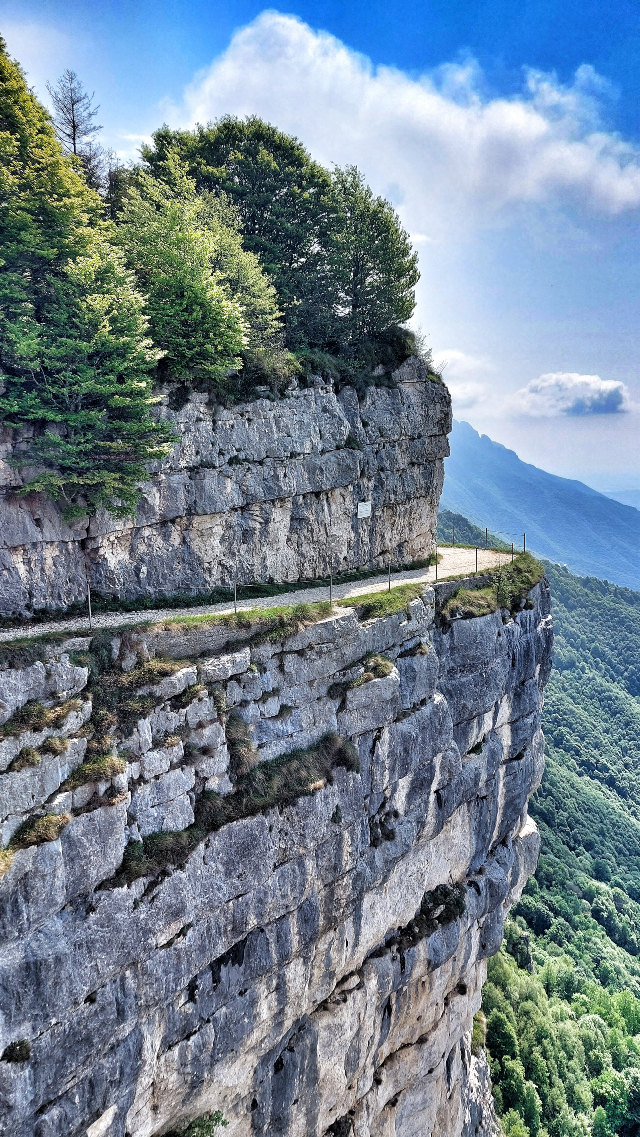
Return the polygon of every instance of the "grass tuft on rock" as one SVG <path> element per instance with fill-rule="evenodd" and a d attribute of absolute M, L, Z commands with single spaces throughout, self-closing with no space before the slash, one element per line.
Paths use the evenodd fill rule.
<path fill-rule="evenodd" d="M 29 819 L 14 833 L 9 844 L 9 850 L 25 848 L 56 840 L 71 819 L 70 814 L 47 814 L 41 817 Z"/>
<path fill-rule="evenodd" d="M 379 655 L 372 655 L 366 659 L 364 664 L 365 670 L 361 675 L 347 684 L 347 689 L 354 689 L 374 680 L 383 678 L 391 674 L 394 668 L 394 664 L 389 660 Z"/>
<path fill-rule="evenodd" d="M 365 620 L 385 617 L 393 615 L 402 611 L 414 600 L 422 596 L 425 587 L 423 583 L 409 583 L 387 590 L 346 598 L 336 602 L 339 607 L 355 608 L 360 619 Z"/>
<path fill-rule="evenodd" d="M 18 754 L 9 767 L 9 772 L 14 773 L 27 769 L 37 767 L 41 761 L 41 755 L 34 747 L 23 747 Z"/>
<path fill-rule="evenodd" d="M 155 874 L 170 865 L 182 865 L 195 848 L 211 833 L 229 823 L 259 814 L 275 807 L 283 808 L 331 783 L 334 769 L 340 766 L 354 772 L 359 772 L 359 759 L 354 746 L 334 733 L 329 733 L 310 749 L 294 751 L 272 761 L 263 762 L 238 779 L 234 794 L 225 795 L 206 791 L 195 805 L 195 824 L 185 830 L 153 834 L 136 843 L 132 842 L 127 845 L 121 868 L 110 884 L 117 887 L 144 876 Z"/>
<path fill-rule="evenodd" d="M 41 746 L 41 751 L 54 755 L 60 755 L 66 752 L 69 746 L 69 739 L 53 736 L 45 740 L 45 741 Z"/>
<path fill-rule="evenodd" d="M 102 781 L 113 778 L 125 771 L 126 765 L 124 760 L 113 755 L 107 755 L 84 763 L 75 769 L 62 785 L 61 790 L 72 790 L 86 784 Z"/>
<path fill-rule="evenodd" d="M 37 731 L 49 728 L 54 729 L 60 728 L 69 714 L 82 708 L 82 700 L 73 698 L 64 703 L 53 707 L 45 707 L 43 703 L 37 700 L 28 702 L 14 712 L 12 717 L 0 727 L 0 738 L 14 737 L 28 730 Z"/>
<path fill-rule="evenodd" d="M 250 727 L 245 721 L 238 710 L 234 708 L 228 715 L 225 726 L 225 733 L 230 759 L 230 771 L 233 781 L 249 773 L 259 763 L 259 758 L 251 737 Z"/>

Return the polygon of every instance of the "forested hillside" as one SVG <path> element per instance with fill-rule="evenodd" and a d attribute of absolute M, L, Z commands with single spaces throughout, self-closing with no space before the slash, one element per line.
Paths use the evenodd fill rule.
<path fill-rule="evenodd" d="M 501 549 L 508 550 L 511 546 L 490 531 L 481 529 L 462 515 L 442 508 L 438 513 L 437 532 L 438 545 L 461 545 L 476 546 L 480 548 Z"/>
<path fill-rule="evenodd" d="M 483 1003 L 497 1104 L 509 1137 L 525 1137 L 545 1130 L 553 1137 L 593 1132 L 594 1137 L 638 1137 L 640 1125 L 640 594 L 594 578 L 580 578 L 555 565 L 546 565 L 552 588 L 556 637 L 555 666 L 545 694 L 546 773 L 530 808 L 542 834 L 542 852 L 537 871 L 511 915 L 504 947 L 491 963 Z"/>

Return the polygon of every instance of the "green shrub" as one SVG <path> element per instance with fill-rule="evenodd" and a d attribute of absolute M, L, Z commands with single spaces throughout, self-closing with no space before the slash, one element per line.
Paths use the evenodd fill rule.
<path fill-rule="evenodd" d="M 215 1111 L 214 1113 L 206 1115 L 192 1122 L 184 1129 L 167 1134 L 167 1137 L 215 1137 L 215 1132 L 218 1127 L 225 1127 L 229 1124 L 224 1118 L 221 1111 Z"/>
<path fill-rule="evenodd" d="M 365 660 L 364 666 L 365 670 L 361 675 L 347 684 L 347 688 L 352 689 L 359 687 L 373 680 L 383 678 L 391 674 L 394 668 L 394 664 L 389 660 L 379 655 L 372 655 Z"/>
<path fill-rule="evenodd" d="M 477 1055 L 481 1049 L 486 1045 L 486 1018 L 481 1009 L 475 1015 L 473 1021 L 472 1040 L 471 1047 L 473 1055 Z"/>

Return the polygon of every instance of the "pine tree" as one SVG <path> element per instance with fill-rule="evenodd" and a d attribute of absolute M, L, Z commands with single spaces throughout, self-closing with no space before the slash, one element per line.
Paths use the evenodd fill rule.
<path fill-rule="evenodd" d="M 104 128 L 95 122 L 99 109 L 93 106 L 94 92 L 90 95 L 85 91 L 76 73 L 67 68 L 55 86 L 47 83 L 47 88 L 54 107 L 53 120 L 58 137 L 67 153 L 72 154 L 80 159 L 87 182 L 95 190 L 101 189 L 105 178 L 106 153 L 96 141 L 96 135 Z"/>
<path fill-rule="evenodd" d="M 332 235 L 332 261 L 339 301 L 334 325 L 338 339 L 356 346 L 408 320 L 415 309 L 415 286 L 419 279 L 417 255 L 393 208 L 385 199 L 375 196 L 356 167 L 349 166 L 344 169 L 337 168 L 332 175 L 333 190 L 339 218 Z"/>
<path fill-rule="evenodd" d="M 17 442 L 14 463 L 25 470 L 24 492 L 43 490 L 59 501 L 66 518 L 93 514 L 100 505 L 118 517 L 133 512 L 145 474 L 145 462 L 165 454 L 173 434 L 168 426 L 151 418 L 151 374 L 158 356 L 146 335 L 143 301 L 119 250 L 111 243 L 112 228 L 100 220 L 103 205 L 61 150 L 48 114 L 29 91 L 19 66 L 9 58 L 0 39 L 0 415 L 4 424 L 16 431 Z"/>

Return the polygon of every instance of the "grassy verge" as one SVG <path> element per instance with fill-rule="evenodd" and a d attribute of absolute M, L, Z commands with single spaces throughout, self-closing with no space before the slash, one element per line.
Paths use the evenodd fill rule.
<path fill-rule="evenodd" d="M 544 576 L 544 566 L 528 553 L 522 553 L 513 562 L 490 574 L 483 573 L 483 578 L 490 577 L 490 583 L 478 589 L 460 588 L 444 604 L 441 613 L 442 618 L 446 621 L 462 618 L 470 618 L 486 615 L 496 611 L 500 608 L 507 608 L 513 612 L 519 609 L 521 603 L 527 594 Z"/>
<path fill-rule="evenodd" d="M 108 884 L 117 887 L 143 876 L 155 874 L 169 865 L 183 864 L 191 852 L 212 832 L 231 822 L 259 814 L 276 806 L 282 807 L 318 790 L 331 781 L 333 771 L 338 765 L 355 772 L 360 768 L 355 747 L 334 734 L 327 734 L 312 748 L 292 752 L 272 761 L 261 763 L 238 780 L 235 792 L 225 796 L 210 792 L 205 793 L 195 805 L 195 824 L 182 831 L 152 834 L 140 842 L 132 842 L 127 846 L 121 870 Z"/>
<path fill-rule="evenodd" d="M 338 607 L 347 607 L 356 609 L 361 619 L 373 619 L 393 615 L 405 609 L 410 602 L 422 595 L 425 587 L 423 583 L 411 583 L 398 586 L 388 591 L 383 591 L 347 598 L 337 601 Z"/>
<path fill-rule="evenodd" d="M 218 587 L 211 590 L 195 594 L 174 593 L 150 597 L 140 597 L 128 600 L 100 596 L 92 591 L 92 610 L 94 614 L 113 612 L 122 613 L 152 611 L 160 609 L 177 609 L 233 602 L 234 596 L 233 589 Z M 330 586 L 329 576 L 291 582 L 239 585 L 236 596 L 239 601 L 276 596 L 292 592 Z M 49 609 L 32 612 L 26 619 L 34 624 L 58 620 L 88 617 L 87 603 L 81 602 L 62 609 Z M 384 567 L 358 569 L 336 574 L 333 578 L 334 585 L 356 582 L 379 576 L 384 572 Z M 392 564 L 392 572 L 396 573 L 431 567 L 435 562 L 435 555 L 426 558 Z M 0 629 L 22 626 L 26 622 L 25 617 L 0 617 Z M 57 634 L 61 643 L 74 633 L 62 632 Z M 24 638 L 25 646 L 34 641 Z M 47 642 L 52 642 L 48 635 Z"/>
<path fill-rule="evenodd" d="M 147 631 L 156 632 L 169 631 L 179 633 L 185 633 L 201 627 L 220 626 L 225 628 L 253 633 L 250 638 L 253 644 L 269 640 L 276 641 L 297 633 L 307 627 L 329 616 L 333 609 L 329 601 L 320 601 L 315 603 L 306 603 L 270 608 L 257 608 L 230 614 L 212 614 L 178 617 L 157 622 L 150 622 L 128 627 L 128 631 Z"/>

